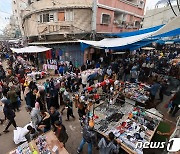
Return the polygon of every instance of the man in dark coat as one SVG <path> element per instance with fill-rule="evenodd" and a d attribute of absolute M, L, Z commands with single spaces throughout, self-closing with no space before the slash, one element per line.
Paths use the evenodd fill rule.
<path fill-rule="evenodd" d="M 4 131 L 2 131 L 6 133 L 9 132 L 8 128 L 9 128 L 11 124 L 16 128 L 17 127 L 14 117 L 15 119 L 15 112 L 11 109 L 10 104 L 10 102 L 6 99 L 2 99 L 1 101 L 4 105 L 3 111 L 5 116 L 9 121 L 9 122 Z"/>

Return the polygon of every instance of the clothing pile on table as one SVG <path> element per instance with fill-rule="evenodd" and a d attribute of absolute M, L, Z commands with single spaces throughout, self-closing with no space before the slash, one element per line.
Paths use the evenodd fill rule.
<path fill-rule="evenodd" d="M 89 69 L 82 72 L 81 71 L 82 84 L 86 85 L 88 81 L 95 79 L 97 75 L 101 72 L 101 69 L 100 68 L 97 68 L 93 69 Z"/>
<path fill-rule="evenodd" d="M 124 90 L 126 97 L 130 99 L 141 103 L 145 103 L 149 98 L 149 92 L 146 91 L 144 87 L 150 87 L 146 85 L 141 83 L 132 83 L 126 82 L 125 84 L 125 88 Z"/>

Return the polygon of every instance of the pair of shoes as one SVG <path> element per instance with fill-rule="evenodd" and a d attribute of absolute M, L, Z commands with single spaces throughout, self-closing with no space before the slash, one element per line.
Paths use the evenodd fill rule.
<path fill-rule="evenodd" d="M 5 130 L 2 132 L 7 133 L 9 132 L 9 130 Z"/>

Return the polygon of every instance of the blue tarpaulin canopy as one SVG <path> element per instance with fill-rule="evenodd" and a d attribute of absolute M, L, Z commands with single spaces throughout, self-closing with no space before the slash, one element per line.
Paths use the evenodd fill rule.
<path fill-rule="evenodd" d="M 121 50 L 130 50 L 130 51 L 138 49 L 142 47 L 150 44 L 153 42 L 158 42 L 164 43 L 163 41 L 159 41 L 163 38 L 169 37 L 176 36 L 180 35 L 180 30 L 179 25 L 180 21 L 179 19 L 180 17 L 174 18 L 171 22 L 166 25 L 161 25 L 145 29 L 137 30 L 139 31 L 129 32 L 117 33 L 109 34 L 105 34 L 110 36 L 119 37 L 117 38 L 106 38 L 100 41 L 93 41 L 83 40 L 79 40 L 80 43 L 81 41 L 81 50 L 83 51 L 90 46 L 104 49 Z"/>
<path fill-rule="evenodd" d="M 160 25 L 158 26 L 157 26 L 149 28 L 139 30 L 131 32 L 127 32 L 117 33 L 106 34 L 107 36 L 122 37 L 128 37 L 132 36 L 139 35 L 147 33 L 156 31 L 160 29 L 160 28 L 164 26 L 165 25 Z"/>

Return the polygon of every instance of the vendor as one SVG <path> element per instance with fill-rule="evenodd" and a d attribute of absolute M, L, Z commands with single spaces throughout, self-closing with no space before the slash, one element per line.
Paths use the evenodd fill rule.
<path fill-rule="evenodd" d="M 42 119 L 39 124 L 38 127 L 38 129 L 42 130 L 44 133 L 50 130 L 51 126 L 50 121 L 50 116 L 48 112 L 42 111 L 41 110 L 40 114 L 42 118 Z"/>
<path fill-rule="evenodd" d="M 63 122 L 57 121 L 56 120 L 54 124 L 56 129 L 55 134 L 59 141 L 63 143 L 65 147 L 65 143 L 67 142 L 68 138 L 68 134 L 67 134 L 65 126 L 61 123 Z"/>

